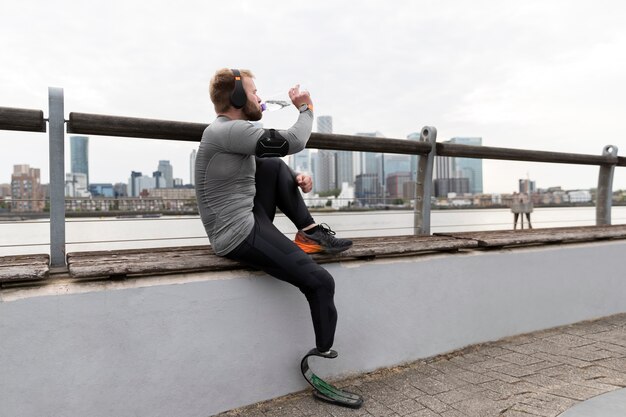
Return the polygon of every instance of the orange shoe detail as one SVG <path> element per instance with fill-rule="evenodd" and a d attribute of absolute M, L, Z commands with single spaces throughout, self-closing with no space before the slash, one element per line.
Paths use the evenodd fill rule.
<path fill-rule="evenodd" d="M 298 231 L 295 237 L 294 243 L 298 246 L 306 253 L 312 254 L 315 253 L 323 252 L 324 248 L 315 241 L 306 237 L 305 233 Z"/>
<path fill-rule="evenodd" d="M 322 252 L 323 250 L 321 246 L 317 244 L 308 244 L 303 242 L 295 241 L 296 245 L 302 249 L 305 253 L 312 254 Z"/>

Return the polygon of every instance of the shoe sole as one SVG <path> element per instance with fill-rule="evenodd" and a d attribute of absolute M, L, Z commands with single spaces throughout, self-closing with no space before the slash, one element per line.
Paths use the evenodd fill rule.
<path fill-rule="evenodd" d="M 296 245 L 300 247 L 304 252 L 310 254 L 319 253 L 336 254 L 344 251 L 352 247 L 352 245 L 340 248 L 326 248 L 320 245 L 314 244 L 309 244 L 301 242 L 295 241 Z"/>

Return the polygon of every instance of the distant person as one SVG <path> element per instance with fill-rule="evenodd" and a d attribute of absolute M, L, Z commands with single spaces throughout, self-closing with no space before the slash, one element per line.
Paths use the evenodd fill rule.
<path fill-rule="evenodd" d="M 527 194 L 514 192 L 513 194 L 512 209 L 514 216 L 514 230 L 516 230 L 518 220 L 520 213 L 524 213 L 527 219 L 528 223 L 528 228 L 532 230 L 532 226 L 530 217 L 532 209 L 529 203 L 529 200 Z M 520 219 L 520 225 L 523 230 L 523 219 Z"/>
<path fill-rule="evenodd" d="M 316 224 L 308 210 L 298 188 L 306 193 L 312 190 L 312 178 L 308 175 L 295 173 L 279 158 L 303 150 L 310 136 L 313 122 L 313 105 L 309 92 L 300 90 L 298 84 L 289 90 L 289 98 L 299 112 L 296 123 L 287 130 L 264 129 L 249 123 L 262 119 L 262 106 L 251 72 L 246 70 L 219 69 L 210 81 L 210 96 L 218 117 L 204 131 L 197 156 L 195 167 L 196 192 L 201 219 L 216 254 L 250 265 L 299 288 L 310 305 L 317 350 L 321 355 L 337 355 L 331 350 L 334 340 L 337 316 L 334 300 L 335 283 L 333 277 L 307 254 L 317 252 L 338 253 L 351 247 L 351 240 L 335 238 L 335 232 L 323 224 Z M 294 243 L 274 226 L 273 221 L 278 207 L 298 229 Z"/>

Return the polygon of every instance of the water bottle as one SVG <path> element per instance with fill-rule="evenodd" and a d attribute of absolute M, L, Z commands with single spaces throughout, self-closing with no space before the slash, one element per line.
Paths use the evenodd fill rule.
<path fill-rule="evenodd" d="M 282 109 L 287 108 L 292 105 L 292 103 L 287 93 L 277 93 L 269 96 L 269 98 L 261 103 L 261 107 L 263 112 L 271 112 Z M 300 84 L 300 91 L 304 91 L 307 89 Z"/>
<path fill-rule="evenodd" d="M 261 108 L 263 112 L 270 112 L 283 109 L 290 106 L 291 102 L 283 100 L 279 100 L 271 99 L 265 101 L 261 103 Z"/>

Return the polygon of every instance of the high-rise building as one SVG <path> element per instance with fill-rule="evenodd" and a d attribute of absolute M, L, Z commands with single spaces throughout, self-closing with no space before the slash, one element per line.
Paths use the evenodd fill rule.
<path fill-rule="evenodd" d="M 164 182 L 162 184 L 158 183 L 158 186 L 154 188 L 173 188 L 173 168 L 169 160 L 160 160 L 157 171 L 162 173 L 161 177 Z"/>
<path fill-rule="evenodd" d="M 332 116 L 318 116 L 317 119 L 317 129 L 318 133 L 332 134 L 333 132 L 333 125 Z"/>
<path fill-rule="evenodd" d="M 83 173 L 66 173 L 65 188 L 65 196 L 68 197 L 79 198 L 83 198 L 90 197 L 91 195 L 88 190 L 87 175 Z"/>
<path fill-rule="evenodd" d="M 128 194 L 130 197 L 134 197 L 138 196 L 141 190 L 139 188 L 139 180 L 142 176 L 141 172 L 132 171 L 129 179 L 128 186 Z"/>
<path fill-rule="evenodd" d="M 447 197 L 449 193 L 462 194 L 470 193 L 470 187 L 468 178 L 439 178 L 434 180 L 434 195 L 437 197 Z"/>
<path fill-rule="evenodd" d="M 128 191 L 128 185 L 124 183 L 117 183 L 113 186 L 114 192 L 114 196 L 117 197 L 125 197 L 129 196 Z"/>
<path fill-rule="evenodd" d="M 353 186 L 354 182 L 353 155 L 353 151 L 335 151 L 335 174 L 336 172 L 335 188 L 341 189 L 343 183 L 347 183 L 349 186 Z"/>
<path fill-rule="evenodd" d="M 393 204 L 393 200 L 402 199 L 407 199 L 411 197 L 405 194 L 405 184 L 411 182 L 411 173 L 407 171 L 405 172 L 398 172 L 390 173 L 386 179 L 387 191 L 387 197 Z"/>
<path fill-rule="evenodd" d="M 11 185 L 9 184 L 0 184 L 0 197 L 10 197 L 11 195 Z"/>
<path fill-rule="evenodd" d="M 189 170 L 190 180 L 190 184 L 195 186 L 195 164 L 197 153 L 195 149 L 191 151 L 190 158 Z"/>
<path fill-rule="evenodd" d="M 70 136 L 71 170 L 72 174 L 80 173 L 85 174 L 87 183 L 89 185 L 89 165 L 88 160 L 89 138 L 85 136 Z"/>
<path fill-rule="evenodd" d="M 166 180 L 162 172 L 160 171 L 154 171 L 152 175 L 152 177 L 154 180 L 154 187 L 155 189 L 164 188 L 173 188 L 171 187 L 167 187 Z"/>
<path fill-rule="evenodd" d="M 410 158 L 410 170 L 411 176 L 413 181 L 416 181 L 417 177 L 417 173 L 418 157 L 417 155 L 411 155 Z M 419 141 L 421 137 L 421 132 L 414 132 L 408 135 L 407 134 L 407 139 L 410 140 L 415 141 Z"/>
<path fill-rule="evenodd" d="M 308 148 L 290 156 L 290 167 L 295 171 L 299 173 L 305 173 L 312 174 L 313 170 L 311 164 L 311 152 Z"/>
<path fill-rule="evenodd" d="M 518 182 L 519 192 L 522 193 L 528 194 L 536 192 L 536 182 L 528 179 L 519 179 Z"/>
<path fill-rule="evenodd" d="M 325 192 L 334 189 L 336 184 L 335 165 L 335 152 L 328 150 L 318 150 L 315 167 L 314 178 L 314 187 L 316 192 Z M 317 129 L 318 133 L 329 134 L 333 134 L 332 116 L 317 116 Z"/>
<path fill-rule="evenodd" d="M 14 171 L 11 178 L 11 193 L 12 201 L 11 205 L 12 211 L 33 212 L 42 212 L 46 204 L 43 199 L 43 194 L 40 182 L 40 168 L 32 168 L 28 165 L 14 165 Z"/>
<path fill-rule="evenodd" d="M 483 192 L 482 163 L 482 159 L 438 156 L 435 159 L 434 175 L 435 185 L 435 195 L 438 197 L 445 197 L 449 193 L 465 194 L 463 193 L 479 194 Z M 444 142 L 457 144 L 479 146 L 482 144 L 482 138 L 478 137 L 474 138 L 465 138 L 457 137 Z M 463 177 L 467 179 L 467 182 L 463 181 Z M 437 182 L 436 180 L 442 180 Z"/>
<path fill-rule="evenodd" d="M 94 197 L 114 197 L 115 195 L 114 188 L 113 184 L 109 183 L 97 183 L 93 184 L 89 184 L 89 190 L 90 194 Z"/>
<path fill-rule="evenodd" d="M 378 174 L 360 174 L 356 176 L 355 183 L 355 197 L 361 205 L 375 205 L 381 203 L 382 189 L 378 178 Z"/>
<path fill-rule="evenodd" d="M 379 181 L 381 181 L 382 169 L 382 161 L 381 157 L 377 157 L 378 153 L 364 152 L 354 152 L 354 175 L 365 174 L 375 174 L 379 173 Z M 386 137 L 381 132 L 378 131 L 374 132 L 363 132 L 354 134 L 357 136 L 362 136 L 382 138 Z"/>
<path fill-rule="evenodd" d="M 454 158 L 454 161 L 456 173 L 456 178 L 469 178 L 470 193 L 475 194 L 479 194 L 483 193 L 483 182 L 482 159 L 478 158 Z M 480 146 L 482 145 L 482 137 L 455 137 L 449 140 L 449 143 L 459 144 L 463 145 Z"/>
<path fill-rule="evenodd" d="M 385 154 L 384 164 L 385 176 L 387 177 L 395 173 L 403 173 L 410 172 L 411 166 L 411 155 L 395 154 Z"/>

